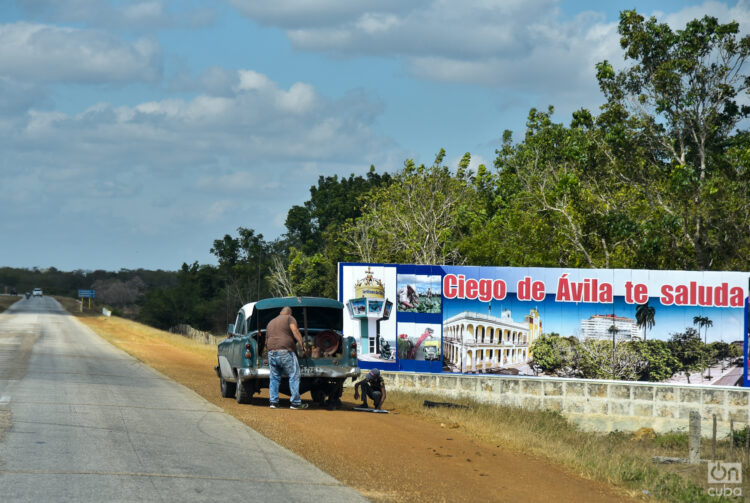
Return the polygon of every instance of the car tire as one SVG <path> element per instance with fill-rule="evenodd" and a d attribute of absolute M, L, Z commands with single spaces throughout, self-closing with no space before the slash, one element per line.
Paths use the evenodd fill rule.
<path fill-rule="evenodd" d="M 238 404 L 249 404 L 252 398 L 253 392 L 252 384 L 244 384 L 239 381 L 236 383 L 235 392 L 235 398 Z"/>
<path fill-rule="evenodd" d="M 222 377 L 220 377 L 220 384 L 221 396 L 225 398 L 229 398 L 233 397 L 236 393 L 236 383 L 232 383 L 227 381 Z"/>

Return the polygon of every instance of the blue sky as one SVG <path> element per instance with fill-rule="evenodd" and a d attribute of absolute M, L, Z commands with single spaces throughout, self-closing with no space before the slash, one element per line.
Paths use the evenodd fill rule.
<path fill-rule="evenodd" d="M 601 103 L 592 65 L 604 59 L 623 66 L 616 28 L 619 10 L 634 7 L 679 29 L 690 19 L 711 13 L 722 21 L 738 20 L 744 34 L 750 25 L 750 2 L 476 0 L 464 2 L 437 0 L 358 2 L 287 0 L 264 2 L 246 0 L 2 0 L 0 7 L 0 196 L 6 212 L 0 222 L 0 266 L 72 269 L 177 268 L 184 262 L 212 263 L 211 242 L 243 225 L 274 239 L 283 233 L 287 209 L 305 201 L 319 175 L 364 174 L 372 163 L 380 172 L 399 170 L 406 158 L 428 163 L 444 147 L 452 164 L 470 151 L 474 164 L 491 164 L 505 128 L 521 133 L 529 108 L 555 105 L 557 121 L 567 121 L 572 111 L 582 106 L 595 110 Z"/>

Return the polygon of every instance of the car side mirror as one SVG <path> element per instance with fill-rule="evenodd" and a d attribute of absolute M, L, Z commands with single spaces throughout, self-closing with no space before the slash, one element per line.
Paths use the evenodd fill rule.
<path fill-rule="evenodd" d="M 227 330 L 227 334 L 230 338 L 234 333 L 234 324 L 229 324 Z"/>

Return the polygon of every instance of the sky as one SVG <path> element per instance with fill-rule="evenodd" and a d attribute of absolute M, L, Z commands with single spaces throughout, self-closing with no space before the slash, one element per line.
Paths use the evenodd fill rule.
<path fill-rule="evenodd" d="M 750 0 L 691 2 L 664 1 L 470 0 L 359 1 L 299 0 L 0 0 L 0 201 L 4 210 L 0 222 L 0 267 L 79 269 L 178 269 L 183 262 L 216 263 L 210 251 L 213 241 L 246 226 L 270 239 L 283 235 L 287 210 L 306 201 L 319 176 L 364 175 L 372 164 L 380 173 L 399 170 L 407 158 L 430 164 L 441 147 L 446 149 L 448 162 L 455 165 L 466 151 L 472 154 L 472 166 L 491 166 L 504 129 L 521 136 L 529 109 L 555 107 L 555 120 L 568 123 L 571 112 L 584 106 L 595 112 L 603 101 L 594 76 L 594 63 L 607 59 L 620 69 L 624 64 L 616 29 L 620 10 L 634 8 L 680 29 L 688 20 L 710 14 L 722 21 L 737 20 L 744 34 L 750 25 Z"/>

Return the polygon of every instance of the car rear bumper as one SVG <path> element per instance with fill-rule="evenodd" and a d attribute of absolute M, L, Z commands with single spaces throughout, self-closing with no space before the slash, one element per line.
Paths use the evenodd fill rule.
<path fill-rule="evenodd" d="M 359 377 L 361 372 L 359 367 L 309 367 L 301 366 L 301 378 L 326 378 L 337 379 L 353 377 L 354 378 Z M 253 369 L 247 368 L 240 368 L 237 373 L 239 381 L 258 379 L 266 379 L 270 378 L 270 369 L 266 368 Z"/>

